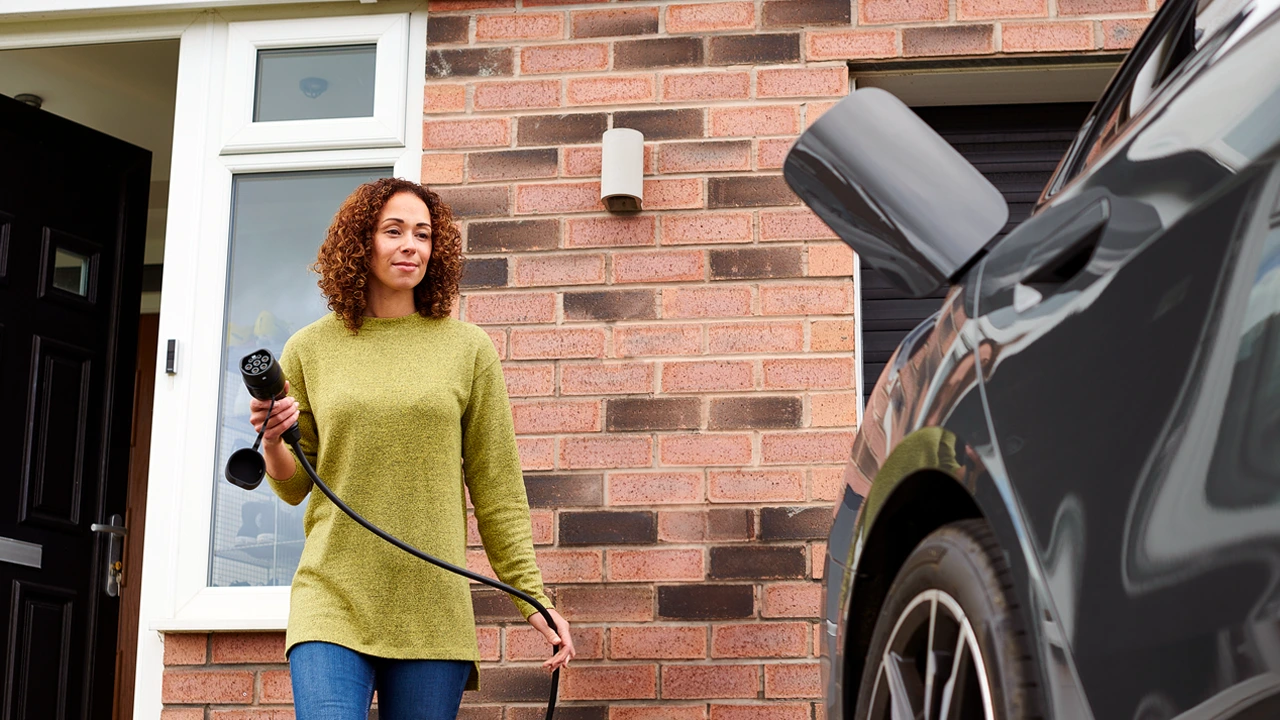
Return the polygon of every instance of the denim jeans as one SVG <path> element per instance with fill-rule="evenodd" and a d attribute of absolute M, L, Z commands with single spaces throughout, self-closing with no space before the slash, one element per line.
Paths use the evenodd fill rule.
<path fill-rule="evenodd" d="M 290 649 L 289 661 L 297 720 L 367 720 L 374 690 L 378 692 L 378 720 L 455 720 L 465 685 L 473 666 L 472 662 L 449 660 L 398 660 L 368 656 L 339 645 L 322 642 L 303 642 Z"/>

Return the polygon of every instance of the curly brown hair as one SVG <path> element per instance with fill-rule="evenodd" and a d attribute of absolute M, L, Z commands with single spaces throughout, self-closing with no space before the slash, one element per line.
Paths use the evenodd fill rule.
<path fill-rule="evenodd" d="M 379 215 L 390 198 L 402 192 L 412 193 L 423 201 L 430 211 L 432 230 L 432 250 L 424 279 L 413 289 L 417 312 L 425 317 L 443 318 L 449 315 L 458 293 L 463 264 L 460 233 L 454 222 L 451 210 L 437 193 L 418 183 L 396 178 L 383 178 L 359 186 L 340 206 L 328 230 L 312 269 L 321 276 L 318 284 L 327 301 L 329 309 L 336 313 L 353 333 L 359 332 L 367 304 L 366 288 L 374 233 Z"/>

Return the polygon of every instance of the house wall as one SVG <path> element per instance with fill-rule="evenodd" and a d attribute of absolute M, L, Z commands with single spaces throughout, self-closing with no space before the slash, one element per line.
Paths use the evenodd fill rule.
<path fill-rule="evenodd" d="M 1130 46 L 1156 5 L 1147 0 L 758 0 L 715 2 L 522 0 L 434 0 L 430 6 L 422 179 L 446 196 L 464 228 L 469 262 L 460 316 L 487 328 L 503 358 L 525 470 L 540 565 L 557 606 L 572 621 L 579 657 L 562 677 L 560 718 L 662 719 L 821 718 L 817 656 L 823 543 L 856 423 L 853 256 L 785 187 L 779 167 L 792 140 L 848 90 L 848 60 L 1103 52 Z M 166 635 L 165 720 L 292 718 L 282 633 Z M 540 718 L 548 681 L 538 665 L 546 650 L 503 596 L 476 590 L 484 688 L 466 696 L 463 717 L 490 720 Z M 635 216 L 609 215 L 599 203 L 600 135 L 609 127 L 635 127 L 646 135 L 645 211 Z M 473 528 L 471 565 L 488 571 Z"/>

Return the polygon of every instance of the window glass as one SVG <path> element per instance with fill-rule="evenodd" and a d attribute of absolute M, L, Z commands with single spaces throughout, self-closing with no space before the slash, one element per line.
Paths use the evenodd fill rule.
<path fill-rule="evenodd" d="M 250 493 L 223 480 L 222 470 L 232 451 L 252 445 L 256 437 L 249 423 L 249 399 L 237 367 L 242 356 L 264 347 L 278 355 L 292 333 L 327 313 L 327 307 L 310 267 L 338 206 L 359 184 L 392 174 L 390 168 L 248 174 L 235 176 L 233 183 L 230 253 L 218 432 L 213 527 L 209 584 L 213 586 L 289 585 L 303 547 L 302 514 L 305 504 L 293 508 L 279 500 L 265 482 Z"/>
<path fill-rule="evenodd" d="M 372 117 L 374 112 L 375 69 L 377 50 L 376 44 L 364 45 L 258 50 L 253 118 L 255 122 L 333 118 Z"/>

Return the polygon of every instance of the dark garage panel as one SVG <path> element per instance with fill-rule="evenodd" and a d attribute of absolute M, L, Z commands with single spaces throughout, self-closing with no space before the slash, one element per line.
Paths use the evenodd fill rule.
<path fill-rule="evenodd" d="M 1000 237 L 1029 216 L 1042 190 L 1091 107 L 1088 103 L 975 106 L 914 108 L 916 112 L 951 144 L 1002 192 L 1009 206 L 1010 218 Z M 861 272 L 861 350 L 864 394 L 868 395 L 896 347 L 908 332 L 936 310 L 945 294 L 945 287 L 926 299 L 909 298 L 891 286 L 880 273 L 864 267 Z"/>

